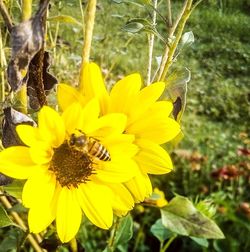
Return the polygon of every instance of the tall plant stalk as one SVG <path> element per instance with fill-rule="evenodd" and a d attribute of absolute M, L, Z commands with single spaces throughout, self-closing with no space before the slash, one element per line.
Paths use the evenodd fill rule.
<path fill-rule="evenodd" d="M 21 104 L 20 111 L 23 113 L 27 114 L 27 89 L 26 85 L 23 85 L 21 89 L 17 94 L 17 98 L 18 100 Z M 22 5 L 22 21 L 26 21 L 27 20 L 31 17 L 32 13 L 32 0 L 23 0 Z"/>
<path fill-rule="evenodd" d="M 171 1 L 168 1 L 168 16 L 170 22 L 169 23 L 169 34 L 168 36 L 171 41 L 173 38 L 173 42 L 170 42 L 170 45 L 166 45 L 166 48 L 162 58 L 162 60 L 159 71 L 157 80 L 159 81 L 163 81 L 164 80 L 173 61 L 174 55 L 176 51 L 177 47 L 179 43 L 184 30 L 185 25 L 193 9 L 192 6 L 193 0 L 186 0 L 181 11 L 176 19 L 175 23 L 172 26 L 171 8 L 170 3 L 171 5 Z"/>
<path fill-rule="evenodd" d="M 85 63 L 89 62 L 90 53 L 92 40 L 94 25 L 95 21 L 96 5 L 97 1 L 95 0 L 89 0 L 88 3 L 85 21 L 84 38 L 84 42 L 82 54 L 82 59 L 80 72 L 79 85 L 81 89 L 81 85 L 82 81 L 83 70 Z"/>
<path fill-rule="evenodd" d="M 153 56 L 154 40 L 155 36 L 152 32 L 149 36 L 149 54 L 148 61 L 147 78 L 147 83 L 145 84 L 149 85 L 151 83 L 151 79 L 152 63 Z M 154 6 L 152 22 L 153 26 L 157 25 L 156 24 L 156 17 L 157 13 L 156 11 L 158 3 L 158 0 L 154 0 L 153 2 L 153 6 Z"/>

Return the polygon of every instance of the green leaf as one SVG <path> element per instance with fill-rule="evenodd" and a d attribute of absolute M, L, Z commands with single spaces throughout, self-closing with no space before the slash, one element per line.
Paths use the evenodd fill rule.
<path fill-rule="evenodd" d="M 78 21 L 74 18 L 72 16 L 66 15 L 60 15 L 56 16 L 50 17 L 46 20 L 54 22 L 60 22 L 74 24 L 81 26 L 82 26 L 82 23 Z"/>
<path fill-rule="evenodd" d="M 190 81 L 191 75 L 190 71 L 186 68 L 182 68 L 177 70 L 176 70 L 169 76 L 168 77 L 165 82 L 166 84 L 166 88 L 163 94 L 162 99 L 169 100 L 173 102 L 174 103 L 174 107 L 173 114 L 175 119 L 179 122 L 180 122 L 182 116 L 185 110 L 186 104 L 187 84 Z"/>
<path fill-rule="evenodd" d="M 198 237 L 196 238 L 215 239 L 223 239 L 224 237 L 222 232 L 215 222 L 204 215 L 197 210 L 191 201 L 184 197 L 180 196 L 175 196 L 170 202 L 167 206 L 161 209 L 162 221 L 163 225 L 171 231 L 180 235 Z"/>
<path fill-rule="evenodd" d="M 163 220 L 159 219 L 152 225 L 150 230 L 153 235 L 161 242 L 163 242 L 173 236 L 173 233 L 170 231 L 164 226 L 163 227 L 162 221 Z"/>
<path fill-rule="evenodd" d="M 122 29 L 127 32 L 133 33 L 137 33 L 143 29 L 144 27 L 144 25 L 142 23 L 138 22 L 129 22 L 125 24 Z"/>
<path fill-rule="evenodd" d="M 15 225 L 9 217 L 7 213 L 4 208 L 0 205 L 0 226 L 1 228 L 4 227 L 12 225 Z"/>
<path fill-rule="evenodd" d="M 4 190 L 10 195 L 18 199 L 21 199 L 22 195 L 22 191 L 25 181 L 23 180 L 14 180 L 11 184 L 4 186 Z"/>
<path fill-rule="evenodd" d="M 194 35 L 192 31 L 191 31 L 184 33 L 182 36 L 180 43 L 180 47 L 183 49 L 184 47 L 188 47 L 189 46 L 193 43 L 194 43 Z"/>
<path fill-rule="evenodd" d="M 207 239 L 194 237 L 189 237 L 198 244 L 203 247 L 208 248 L 209 243 L 208 243 Z"/>
<path fill-rule="evenodd" d="M 119 223 L 118 226 L 116 233 L 115 240 L 115 245 L 117 246 L 123 244 L 125 244 L 132 238 L 133 234 L 133 221 L 131 215 L 127 215 L 127 216 L 122 218 Z"/>

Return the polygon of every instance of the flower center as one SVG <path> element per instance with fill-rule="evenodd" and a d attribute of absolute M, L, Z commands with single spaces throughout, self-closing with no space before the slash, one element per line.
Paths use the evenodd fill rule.
<path fill-rule="evenodd" d="M 78 150 L 69 147 L 66 141 L 58 148 L 54 150 L 54 154 L 49 168 L 55 175 L 57 180 L 63 188 L 63 186 L 71 187 L 69 186 L 78 187 L 79 184 L 87 182 L 90 175 L 94 173 L 93 163 L 90 157 L 86 154 Z"/>

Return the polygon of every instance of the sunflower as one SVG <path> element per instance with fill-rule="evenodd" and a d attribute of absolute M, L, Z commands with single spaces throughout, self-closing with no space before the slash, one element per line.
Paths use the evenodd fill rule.
<path fill-rule="evenodd" d="M 94 98 L 87 101 L 84 107 L 77 103 L 73 103 L 60 115 L 53 109 L 46 106 L 41 109 L 38 115 L 38 128 L 27 125 L 17 125 L 17 131 L 20 138 L 26 146 L 15 146 L 4 149 L 0 154 L 0 172 L 8 176 L 18 179 L 26 179 L 22 194 L 22 200 L 25 207 L 29 208 L 28 223 L 31 232 L 38 233 L 45 229 L 55 220 L 58 236 L 62 242 L 67 242 L 75 236 L 81 223 L 82 211 L 92 223 L 101 228 L 108 229 L 113 223 L 113 210 L 120 212 L 125 212 L 133 208 L 134 200 L 123 184 L 133 178 L 138 172 L 139 168 L 133 158 L 138 151 L 138 147 L 133 144 L 135 136 L 123 134 L 126 126 L 126 115 L 117 113 L 110 113 L 103 116 L 99 116 L 100 109 L 98 100 Z M 83 138 L 100 147 L 103 152 L 99 155 L 91 154 L 81 146 Z M 74 145 L 72 139 L 79 144 Z"/>
<path fill-rule="evenodd" d="M 138 146 L 139 150 L 135 158 L 140 169 L 140 173 L 124 184 L 133 196 L 135 202 L 141 202 L 152 193 L 152 186 L 148 174 L 164 174 L 169 172 L 173 169 L 173 165 L 170 156 L 161 145 L 174 139 L 180 132 L 180 125 L 173 119 L 170 116 L 173 109 L 173 104 L 168 101 L 158 101 L 165 88 L 165 82 L 160 82 L 154 83 L 146 87 L 142 88 L 142 81 L 139 74 L 131 74 L 120 80 L 114 85 L 109 93 L 105 86 L 100 69 L 95 63 L 87 63 L 84 68 L 82 74 L 80 89 L 76 89 L 66 84 L 60 84 L 58 88 L 58 103 L 64 111 L 74 100 L 83 106 L 93 97 L 97 97 L 100 105 L 102 115 L 107 115 L 110 113 L 122 113 L 127 116 L 127 120 L 124 132 L 127 135 L 131 135 L 135 136 L 134 143 Z"/>

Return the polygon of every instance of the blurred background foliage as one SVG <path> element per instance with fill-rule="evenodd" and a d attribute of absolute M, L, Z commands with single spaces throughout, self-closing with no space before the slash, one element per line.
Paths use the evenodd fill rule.
<path fill-rule="evenodd" d="M 170 174 L 154 178 L 152 183 L 166 193 L 166 198 L 170 200 L 174 193 L 187 196 L 194 202 L 205 199 L 212 203 L 217 210 L 214 218 L 226 236 L 225 240 L 211 240 L 207 246 L 201 246 L 189 238 L 182 237 L 178 238 L 171 244 L 169 251 L 214 251 L 218 252 L 227 251 L 231 252 L 250 251 L 250 242 L 249 238 L 250 228 L 250 166 L 249 162 L 250 148 L 250 134 L 249 130 L 250 114 L 249 104 L 250 100 L 250 37 L 250 0 L 208 0 L 202 2 L 195 10 L 188 22 L 185 31 L 192 31 L 195 37 L 195 41 L 192 45 L 181 52 L 170 71 L 186 66 L 191 71 L 192 77 L 188 84 L 187 107 L 182 122 L 182 127 L 185 137 L 172 154 L 175 166 L 175 170 Z M 116 3 L 121 1 L 105 0 L 98 3 L 91 59 L 101 65 L 108 87 L 126 74 L 140 72 L 145 80 L 147 68 L 148 46 L 147 33 L 128 33 L 123 30 L 125 23 L 133 18 L 149 18 L 149 13 L 146 9 L 131 3 Z M 52 19 L 48 23 L 47 48 L 52 54 L 53 59 L 52 70 L 60 82 L 65 82 L 73 85 L 77 85 L 83 40 L 81 27 L 75 21 Z M 150 228 L 160 216 L 159 209 L 139 206 L 133 212 L 135 233 L 128 247 L 128 251 L 158 251 L 160 244 L 150 231 Z M 99 241 L 107 239 L 107 232 L 101 231 L 90 225 L 84 226 L 80 230 L 81 237 L 79 246 L 89 251 L 101 251 L 106 246 Z M 82 18 L 78 0 L 51 1 L 50 17 L 61 15 L 70 15 L 80 22 Z M 166 25 L 158 15 L 157 26 L 158 32 L 166 38 Z M 15 20 L 19 19 L 20 10 L 17 3 L 12 1 L 11 13 Z M 154 56 L 160 56 L 164 48 L 162 42 L 156 38 Z M 166 11 L 165 1 L 160 1 L 158 10 L 165 17 Z M 173 1 L 173 10 L 175 14 L 183 1 Z M 4 36 L 4 28 L 1 35 L 5 38 L 4 44 L 8 56 L 8 37 Z M 4 235 L 10 228 L 0 229 L 0 237 Z M 62 246 L 59 251 L 68 251 L 67 246 Z M 155 58 L 153 64 L 153 70 L 158 66 Z M 51 101 L 55 103 L 54 99 L 55 94 L 51 93 Z M 3 240 L 0 246 L 6 245 Z"/>

